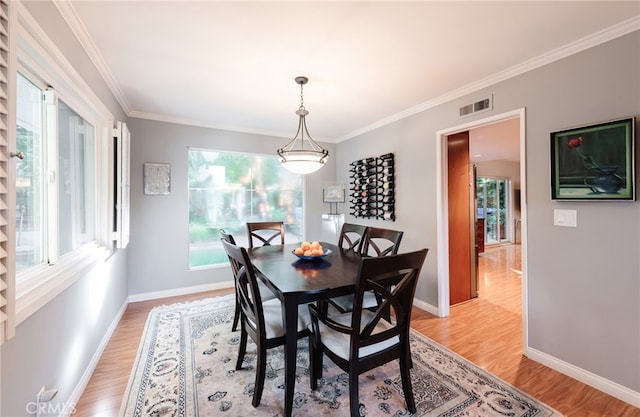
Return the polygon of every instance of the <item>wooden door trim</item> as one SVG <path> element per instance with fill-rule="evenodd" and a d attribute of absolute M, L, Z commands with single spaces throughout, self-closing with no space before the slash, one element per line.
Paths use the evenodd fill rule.
<path fill-rule="evenodd" d="M 523 348 L 528 346 L 528 321 L 526 244 L 527 240 L 526 203 L 526 168 L 525 123 L 526 119 L 525 108 L 520 108 L 515 110 L 441 130 L 436 132 L 436 177 L 437 231 L 437 247 L 439 248 L 437 256 L 438 306 L 438 316 L 447 317 L 450 313 L 449 287 L 448 218 L 447 183 L 448 179 L 447 172 L 448 168 L 447 159 L 447 136 L 460 132 L 514 118 L 519 118 L 520 124 L 520 167 L 521 189 L 521 211 L 522 227 L 521 231 L 522 259 L 522 277 L 523 281 L 522 290 Z"/>

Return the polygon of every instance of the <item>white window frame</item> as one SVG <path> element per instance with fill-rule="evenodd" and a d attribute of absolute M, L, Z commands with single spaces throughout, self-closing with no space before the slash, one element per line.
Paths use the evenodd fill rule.
<path fill-rule="evenodd" d="M 45 263 L 34 267 L 20 274 L 16 281 L 16 326 L 23 321 L 105 260 L 112 252 L 111 237 L 113 226 L 113 168 L 109 158 L 112 154 L 114 117 L 50 39 L 21 3 L 16 2 L 17 12 L 17 59 L 19 68 L 26 69 L 30 74 L 39 78 L 53 88 L 60 99 L 95 128 L 96 169 L 95 192 L 96 217 L 95 221 L 96 239 L 64 255 L 58 257 L 53 265 Z M 9 148 L 15 148 L 15 124 L 14 122 L 9 139 Z M 15 192 L 9 192 L 9 207 L 15 207 Z M 12 94 L 10 98 L 13 102 L 11 106 L 15 110 L 16 95 Z M 13 89 L 15 92 L 15 77 L 13 77 Z"/>

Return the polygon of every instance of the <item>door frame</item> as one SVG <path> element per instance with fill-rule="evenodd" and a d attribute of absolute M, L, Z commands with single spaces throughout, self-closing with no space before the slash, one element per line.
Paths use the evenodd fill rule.
<path fill-rule="evenodd" d="M 448 191 L 447 158 L 447 137 L 453 134 L 519 117 L 520 155 L 521 225 L 522 275 L 522 309 L 523 331 L 523 347 L 527 346 L 528 337 L 527 272 L 527 239 L 526 168 L 525 108 L 520 108 L 515 110 L 444 129 L 436 132 L 436 165 L 437 242 L 438 252 L 437 258 L 438 306 L 438 317 L 447 317 L 450 313 L 449 283 L 448 222 L 448 202 L 447 195 Z"/>

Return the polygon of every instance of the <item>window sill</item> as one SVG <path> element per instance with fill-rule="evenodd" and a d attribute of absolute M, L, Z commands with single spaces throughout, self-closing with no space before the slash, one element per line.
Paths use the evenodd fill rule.
<path fill-rule="evenodd" d="M 86 245 L 75 251 L 60 257 L 55 265 L 37 267 L 20 278 L 20 282 L 17 282 L 16 295 L 16 326 L 25 320 L 94 268 L 98 264 L 104 262 L 110 254 L 109 249 L 103 246 L 98 246 L 95 242 Z"/>

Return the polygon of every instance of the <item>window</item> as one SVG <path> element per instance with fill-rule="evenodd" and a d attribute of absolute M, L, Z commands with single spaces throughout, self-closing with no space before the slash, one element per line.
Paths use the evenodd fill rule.
<path fill-rule="evenodd" d="M 285 240 L 289 242 L 302 241 L 303 207 L 303 179 L 302 175 L 292 173 L 281 167 L 276 157 L 189 149 L 189 268 L 213 265 L 228 262 L 227 257 L 220 243 L 219 229 L 224 229 L 234 237 L 239 245 L 248 246 L 247 236 L 245 223 L 249 221 L 285 221 Z"/>
<path fill-rule="evenodd" d="M 18 282 L 21 277 L 20 272 L 42 263 L 54 264 L 60 256 L 66 254 L 95 239 L 95 129 L 61 100 L 57 100 L 54 93 L 43 91 L 23 75 L 19 73 L 17 77 L 17 149 L 26 156 L 16 164 L 16 267 Z"/>
<path fill-rule="evenodd" d="M 16 209 L 15 218 L 7 227 L 11 246 L 15 249 L 15 268 L 9 268 L 11 290 L 15 297 L 15 315 L 12 323 L 19 324 L 79 279 L 85 276 L 108 257 L 113 248 L 114 165 L 113 160 L 114 117 L 53 42 L 24 8 L 19 8 L 16 23 L 16 66 L 11 72 L 11 86 L 16 93 L 10 97 L 16 119 L 7 120 L 15 127 L 15 135 L 10 135 L 7 148 L 24 154 L 24 159 L 11 159 L 8 176 L 17 180 L 9 184 L 8 205 L 10 210 Z"/>
<path fill-rule="evenodd" d="M 42 90 L 19 73 L 17 79 L 17 128 L 16 137 L 17 145 L 16 149 L 23 153 L 24 158 L 16 163 L 16 272 L 21 271 L 44 261 L 45 232 L 44 227 L 44 187 L 42 179 L 44 171 L 43 152 L 43 94 Z"/>
<path fill-rule="evenodd" d="M 59 176 L 57 193 L 58 201 L 58 254 L 63 255 L 95 239 L 95 131 L 93 126 L 87 122 L 62 101 L 58 100 L 58 141 L 57 145 L 58 164 L 57 171 Z"/>

